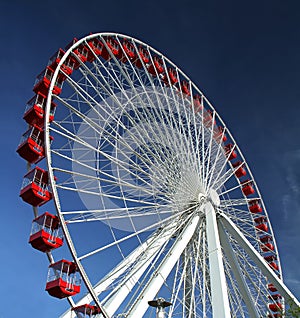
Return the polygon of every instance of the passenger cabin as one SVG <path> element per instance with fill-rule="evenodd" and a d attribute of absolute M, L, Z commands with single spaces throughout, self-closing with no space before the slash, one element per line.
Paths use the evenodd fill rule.
<path fill-rule="evenodd" d="M 35 96 L 28 101 L 26 107 L 25 112 L 23 118 L 30 126 L 36 125 L 40 127 L 43 127 L 44 123 L 44 117 L 46 105 L 47 97 L 39 91 Z M 56 108 L 57 105 L 52 101 L 51 100 L 51 105 L 49 117 L 49 122 L 53 121 Z"/>
<path fill-rule="evenodd" d="M 54 74 L 54 70 L 47 66 L 46 69 L 41 72 L 37 77 L 34 86 L 33 90 L 36 94 L 39 92 L 46 96 L 48 95 L 50 84 Z M 55 95 L 59 95 L 61 93 L 63 80 L 58 78 L 55 83 L 53 88 L 53 92 Z"/>
<path fill-rule="evenodd" d="M 27 173 L 24 177 L 22 187 L 20 192 L 20 196 L 24 201 L 33 206 L 40 206 L 46 203 L 52 199 L 52 194 L 48 188 L 48 172 L 36 166 L 36 167 Z"/>
<path fill-rule="evenodd" d="M 247 173 L 244 167 L 244 164 L 240 161 L 238 161 L 232 164 L 232 165 L 235 169 L 235 174 L 237 178 L 240 178 L 246 175 Z"/>
<path fill-rule="evenodd" d="M 259 200 L 252 200 L 250 201 L 249 202 L 249 208 L 250 212 L 255 213 L 260 213 L 262 212 L 262 208 Z"/>
<path fill-rule="evenodd" d="M 203 123 L 205 127 L 210 128 L 211 128 L 213 124 L 214 126 L 216 123 L 215 119 L 213 122 L 213 116 L 214 118 L 213 111 L 209 109 L 205 111 L 203 113 Z"/>
<path fill-rule="evenodd" d="M 147 50 L 141 46 L 138 49 L 138 55 L 134 61 L 133 60 L 133 64 L 138 68 L 140 69 L 143 67 L 143 63 L 146 67 L 147 66 L 150 60 L 149 58 L 149 54 Z"/>
<path fill-rule="evenodd" d="M 178 82 L 177 73 L 176 75 L 176 70 L 172 68 L 168 68 L 167 71 L 162 78 L 163 81 L 167 86 L 176 84 Z"/>
<path fill-rule="evenodd" d="M 267 262 L 271 268 L 277 271 L 279 270 L 279 268 L 276 262 L 275 262 L 277 258 L 276 256 L 272 254 L 272 255 L 265 256 L 264 258 Z"/>
<path fill-rule="evenodd" d="M 260 240 L 262 244 L 261 243 L 260 247 L 263 252 L 267 252 L 274 251 L 274 245 L 272 243 L 272 237 L 270 235 L 266 235 L 261 237 L 260 236 Z"/>
<path fill-rule="evenodd" d="M 98 307 L 94 305 L 87 304 L 83 304 L 85 305 L 82 305 L 75 307 L 72 309 L 76 314 L 80 314 L 79 318 L 80 317 L 84 318 L 85 317 L 93 317 L 101 313 L 101 309 Z"/>
<path fill-rule="evenodd" d="M 272 292 L 277 292 L 277 288 L 271 283 L 270 282 L 267 286 L 268 289 Z"/>
<path fill-rule="evenodd" d="M 52 296 L 60 299 L 78 294 L 80 291 L 80 280 L 77 276 L 77 267 L 75 263 L 63 259 L 55 263 L 49 265 L 48 278 L 47 277 L 46 291 Z"/>
<path fill-rule="evenodd" d="M 203 107 L 201 97 L 201 96 L 197 94 L 193 96 L 193 105 L 194 113 L 197 113 L 203 110 Z"/>
<path fill-rule="evenodd" d="M 125 57 L 124 56 L 123 52 L 117 40 L 112 37 L 108 36 L 107 38 L 106 36 L 105 42 L 107 46 L 110 51 L 117 59 L 121 60 Z M 111 56 L 106 48 L 106 53 L 104 52 L 102 53 L 106 55 L 104 56 L 102 55 L 103 58 L 107 60 L 108 60 L 112 57 Z"/>
<path fill-rule="evenodd" d="M 74 69 L 78 69 L 82 61 L 82 63 L 83 63 L 87 62 L 88 58 L 89 51 L 87 47 L 83 44 L 80 44 L 80 45 L 76 47 L 72 50 L 73 56 L 70 56 L 70 60 L 73 65 Z M 78 42 L 79 41 L 75 38 L 73 38 L 73 39 L 65 48 L 66 51 L 71 48 L 74 44 Z"/>
<path fill-rule="evenodd" d="M 180 89 L 181 91 L 184 95 L 186 97 L 190 96 L 191 94 L 189 87 L 189 83 L 187 81 L 183 80 L 181 82 Z"/>
<path fill-rule="evenodd" d="M 214 128 L 214 138 L 218 143 L 227 141 L 227 137 L 225 133 L 224 132 L 224 127 L 220 126 Z"/>
<path fill-rule="evenodd" d="M 272 303 L 269 303 L 268 305 L 269 309 L 273 312 L 282 312 L 283 306 L 281 302 L 276 302 Z"/>
<path fill-rule="evenodd" d="M 90 48 L 90 50 L 88 54 L 88 61 L 91 62 L 95 60 L 95 58 L 94 53 L 96 56 L 100 56 L 101 55 L 103 51 L 104 45 L 98 38 L 94 38 L 94 39 L 88 41 L 88 45 Z"/>
<path fill-rule="evenodd" d="M 58 217 L 47 212 L 39 216 L 32 221 L 32 225 L 31 234 L 29 239 L 29 243 L 36 249 L 43 252 L 48 252 L 54 249 L 61 247 L 63 243 L 63 239 L 59 222 Z"/>
<path fill-rule="evenodd" d="M 256 225 L 255 224 L 256 229 L 260 230 L 261 231 L 267 232 L 268 231 L 268 227 L 267 220 L 266 216 L 260 216 L 262 217 L 255 218 L 254 221 Z"/>
<path fill-rule="evenodd" d="M 44 158 L 45 154 L 44 147 L 44 133 L 43 129 L 35 125 L 31 127 L 22 135 L 22 137 L 20 143 L 17 149 L 17 152 L 21 157 L 27 161 L 32 164 L 35 163 L 41 159 Z"/>
<path fill-rule="evenodd" d="M 122 46 L 126 56 L 124 56 L 123 60 L 122 58 L 122 62 L 126 63 L 127 61 L 127 59 L 131 61 L 133 61 L 135 58 L 136 57 L 134 45 L 130 42 L 128 40 L 124 40 L 122 43 Z"/>
<path fill-rule="evenodd" d="M 66 79 L 66 75 L 70 76 L 72 74 L 74 67 L 74 61 L 70 58 L 72 57 L 67 57 L 64 63 L 62 64 L 60 69 L 63 73 L 60 72 L 58 76 L 61 81 L 62 79 L 62 81 Z M 63 57 L 65 55 L 65 51 L 64 50 L 60 48 L 57 52 L 55 52 L 53 56 L 51 56 L 49 60 L 48 65 L 52 70 L 55 70 Z"/>
<path fill-rule="evenodd" d="M 249 180 L 244 180 L 246 181 L 242 182 L 242 191 L 246 197 L 247 196 L 248 196 L 255 193 L 255 191 L 253 187 L 253 182 Z"/>
<path fill-rule="evenodd" d="M 230 143 L 224 146 L 224 147 L 226 158 L 227 156 L 229 161 L 230 159 L 230 161 L 236 158 L 237 158 L 237 154 L 235 150 L 234 151 L 235 146 L 232 144 Z"/>
<path fill-rule="evenodd" d="M 154 56 L 153 59 L 153 63 L 151 63 L 148 67 L 148 71 L 152 76 L 156 77 L 158 75 L 163 73 L 164 71 L 163 63 L 161 59 L 157 56 Z"/>

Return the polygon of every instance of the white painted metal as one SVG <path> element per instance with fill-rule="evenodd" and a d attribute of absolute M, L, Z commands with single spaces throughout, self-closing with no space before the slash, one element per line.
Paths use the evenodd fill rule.
<path fill-rule="evenodd" d="M 218 230 L 215 209 L 209 201 L 204 205 L 204 209 L 206 218 L 206 232 L 208 245 L 209 265 L 210 278 L 212 298 L 213 318 L 230 318 L 231 316 L 227 289 L 224 269 L 222 253 L 219 236 Z"/>
<path fill-rule="evenodd" d="M 290 300 L 298 307 L 300 307 L 300 303 L 280 278 L 276 274 L 267 263 L 264 259 L 248 241 L 242 233 L 230 219 L 230 218 L 221 212 L 220 217 L 220 222 L 228 231 L 238 242 L 241 246 L 248 254 L 260 269 L 270 282 L 272 282 L 279 292 L 286 300 Z"/>
<path fill-rule="evenodd" d="M 251 214 L 248 209 L 248 199 L 240 192 L 240 197 L 236 195 L 241 185 L 224 153 L 224 143 L 215 141 L 216 123 L 224 128 L 222 138 L 226 134 L 247 169 L 250 179 L 254 180 L 244 158 L 223 121 L 201 92 L 179 68 L 158 52 L 142 42 L 120 34 L 107 33 L 90 35 L 80 40 L 68 50 L 57 67 L 47 100 L 45 143 L 49 173 L 56 209 L 62 223 L 67 243 L 89 292 L 78 304 L 94 302 L 108 311 L 102 316 L 110 318 L 145 272 L 152 259 L 160 253 L 159 245 L 163 248 L 171 234 L 171 227 L 184 228 L 184 224 L 205 198 L 203 193 L 209 193 L 214 205 L 221 198 L 220 209 L 229 216 L 232 224 L 239 227 L 258 249 L 259 245 Z M 130 315 L 134 318 L 141 318 L 148 307 L 147 301 L 154 298 L 177 261 L 176 276 L 183 275 L 171 284 L 170 295 L 174 304 L 170 311 L 178 316 L 194 318 L 211 317 L 211 305 L 214 318 L 229 318 L 229 301 L 238 308 L 237 317 L 244 317 L 243 309 L 239 304 L 239 293 L 226 290 L 226 280 L 233 281 L 232 272 L 241 279 L 237 279 L 239 287 L 245 285 L 242 276 L 247 274 L 247 268 L 240 267 L 224 238 L 221 229 L 219 237 L 215 210 L 209 201 L 204 208 L 206 221 L 200 216 L 200 222 L 206 223 L 206 232 L 199 233 L 193 219 L 188 230 L 183 230 L 171 249 L 163 250 L 167 255 L 161 264 L 153 266 L 152 277 L 135 301 L 123 305 L 132 309 Z M 81 63 L 76 77 L 67 76 L 65 83 L 71 91 L 69 95 L 53 96 L 51 92 L 60 68 L 75 47 L 82 44 L 88 45 L 89 39 L 98 38 L 108 48 L 104 40 L 108 35 L 114 37 L 124 52 L 122 45 L 123 38 L 130 41 L 137 51 L 141 44 L 149 54 L 151 64 L 155 55 L 161 57 L 165 69 L 170 66 L 174 68 L 179 79 L 188 81 L 191 95 L 186 97 L 178 87 L 170 85 L 170 76 L 167 75 L 168 85 L 163 85 L 162 76 L 151 76 L 147 69 L 149 65 L 143 64 L 139 71 L 127 57 L 127 63 L 120 62 L 110 51 L 110 63 L 96 56 L 94 63 Z M 88 248 L 78 256 L 69 230 L 74 223 L 83 224 L 88 221 L 103 221 L 110 229 L 112 237 L 110 242 L 97 242 L 97 248 Z M 117 247 L 124 260 L 115 266 L 96 286 L 92 286 L 82 264 L 112 247 Z M 74 211 L 74 207 L 63 209 L 60 201 L 64 196 L 59 197 L 58 191 L 66 193 L 85 194 L 101 203 L 99 207 L 91 208 L 87 205 L 86 210 Z M 116 238 L 112 223 L 127 216 L 132 225 L 131 231 L 139 242 L 134 252 L 122 251 L 118 244 L 130 242 L 131 235 Z M 146 232 L 167 224 L 173 224 L 163 237 L 158 235 L 155 242 L 139 237 Z M 147 217 L 156 214 L 158 221 L 151 227 L 145 226 L 137 229 L 132 219 Z M 102 171 L 102 177 L 98 173 L 102 167 L 95 166 L 95 155 L 102 155 L 111 167 L 111 171 Z M 52 97 L 59 103 L 54 123 L 47 123 Z M 106 177 L 119 191 L 102 191 L 100 184 Z M 220 238 L 228 258 L 232 270 L 227 269 L 222 262 Z M 90 161 L 69 154 L 77 147 L 80 153 L 92 153 Z M 264 303 L 268 296 L 267 292 L 261 293 L 263 283 L 259 282 L 259 293 L 252 295 Z M 106 152 L 96 144 L 101 139 L 115 151 Z M 247 288 L 242 288 L 242 294 L 251 311 L 251 295 L 247 295 Z M 194 94 L 200 95 L 202 110 L 195 110 Z M 202 123 L 207 110 L 211 111 L 212 121 L 206 126 Z M 182 291 L 186 285 L 194 295 L 194 304 Z M 78 128 L 83 123 L 90 134 L 87 138 L 79 133 Z M 186 249 L 188 242 L 199 243 L 201 238 L 203 247 Z M 107 299 L 99 297 L 106 288 L 113 288 Z M 120 206 L 103 204 L 109 199 L 121 201 Z M 142 157 L 137 150 L 139 144 L 148 147 Z M 191 253 L 191 262 L 179 262 L 187 253 Z M 131 126 L 122 121 L 121 113 L 127 115 Z M 56 135 L 52 147 L 49 141 L 50 132 Z M 87 187 L 77 188 L 76 177 Z M 55 172 L 67 177 L 55 180 Z M 134 267 L 134 260 L 141 256 L 141 262 Z M 257 196 L 266 212 L 259 192 L 256 187 Z M 258 310 L 260 315 L 266 314 L 262 305 Z M 197 241 L 192 239 L 193 231 L 198 234 Z M 71 165 L 79 166 L 83 169 L 70 169 Z M 132 160 L 132 153 L 142 162 Z M 57 146 L 56 140 L 63 140 L 62 145 Z M 169 218 L 163 219 L 165 213 L 170 213 Z M 122 99 L 118 99 L 115 92 L 122 95 Z M 192 278 L 189 287 L 186 278 Z M 114 103 L 107 101 L 109 94 Z M 142 95 L 147 96 L 146 101 L 142 99 Z M 242 251 L 236 250 L 242 258 Z M 116 315 L 126 315 L 116 311 Z M 134 104 L 133 97 L 139 102 Z M 202 188 L 199 195 L 199 183 Z M 67 167 L 60 163 L 67 162 Z M 124 279 L 116 283 L 124 275 Z M 65 313 L 64 318 L 70 317 Z"/>
<path fill-rule="evenodd" d="M 222 246 L 225 254 L 229 260 L 234 276 L 237 281 L 239 287 L 239 291 L 247 307 L 250 317 L 257 318 L 259 318 L 259 314 L 256 307 L 255 302 L 248 288 L 243 274 L 238 263 L 235 255 L 231 247 L 226 233 L 220 222 L 217 222 L 219 232 L 220 240 Z"/>
<path fill-rule="evenodd" d="M 126 317 L 130 318 L 143 317 L 148 305 L 148 301 L 154 298 L 159 291 L 162 285 L 167 278 L 169 274 L 176 262 L 180 257 L 183 251 L 191 239 L 195 231 L 199 221 L 199 215 L 195 215 L 189 223 L 183 230 L 182 232 L 177 238 L 168 255 L 164 259 L 154 274 L 149 281 L 141 294 L 129 311 Z"/>

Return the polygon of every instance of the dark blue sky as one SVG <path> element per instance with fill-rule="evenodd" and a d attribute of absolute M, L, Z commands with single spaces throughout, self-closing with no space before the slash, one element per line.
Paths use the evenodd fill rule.
<path fill-rule="evenodd" d="M 91 32 L 113 31 L 129 35 L 142 40 L 163 53 L 182 69 L 199 87 L 221 115 L 233 134 L 251 168 L 265 202 L 277 241 L 286 283 L 300 299 L 299 252 L 300 236 L 299 232 L 300 220 L 300 106 L 300 63 L 300 3 L 296 1 L 265 0 L 257 1 L 204 1 L 200 0 L 172 1 L 66 1 L 60 4 L 53 1 L 6 1 L 0 5 L 0 32 L 2 41 L 0 62 L 2 75 L 1 86 L 1 174 L 2 178 L 1 195 L 2 202 L 0 283 L 0 317 L 30 317 L 49 318 L 58 317 L 67 305 L 66 301 L 59 301 L 48 296 L 44 291 L 48 263 L 45 257 L 31 248 L 28 243 L 32 214 L 31 209 L 18 198 L 22 177 L 26 169 L 25 162 L 18 157 L 15 151 L 21 135 L 27 127 L 22 119 L 26 101 L 33 96 L 32 87 L 36 76 L 46 65 L 49 57 L 60 47 L 64 47 L 74 36 L 79 38 Z"/>

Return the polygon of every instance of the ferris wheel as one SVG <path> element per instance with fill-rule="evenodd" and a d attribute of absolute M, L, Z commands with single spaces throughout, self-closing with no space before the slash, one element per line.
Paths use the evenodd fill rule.
<path fill-rule="evenodd" d="M 178 67 L 162 54 L 143 42 L 124 35 L 112 33 L 100 33 L 73 40 L 65 49 L 61 49 L 51 57 L 46 69 L 39 75 L 33 89 L 35 95 L 28 103 L 24 116 L 29 128 L 23 136 L 17 152 L 29 163 L 20 194 L 23 200 L 34 207 L 35 216 L 29 242 L 33 247 L 47 254 L 50 262 L 46 289 L 51 296 L 69 299 L 70 309 L 60 317 L 101 317 L 105 318 L 138 317 L 224 318 L 231 317 L 279 317 L 289 302 L 299 306 L 299 302 L 283 283 L 279 256 L 270 221 L 261 195 L 248 165 L 230 131 L 217 112 L 199 89 Z M 56 260 L 57 249 L 63 245 L 68 247 L 71 259 Z M 54 211 L 43 210 L 46 202 Z"/>

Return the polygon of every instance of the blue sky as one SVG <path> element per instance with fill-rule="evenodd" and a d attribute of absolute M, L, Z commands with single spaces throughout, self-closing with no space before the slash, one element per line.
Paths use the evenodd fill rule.
<path fill-rule="evenodd" d="M 67 306 L 67 302 L 51 298 L 44 292 L 48 263 L 45 257 L 32 249 L 28 243 L 32 214 L 30 207 L 22 202 L 18 196 L 26 165 L 17 155 L 15 151 L 20 138 L 26 127 L 22 117 L 27 100 L 32 97 L 32 88 L 35 78 L 46 65 L 49 57 L 60 47 L 64 47 L 73 37 L 81 37 L 91 32 L 113 31 L 129 35 L 142 40 L 163 53 L 182 69 L 199 87 L 221 115 L 236 139 L 253 173 L 265 202 L 277 241 L 286 283 L 300 299 L 299 252 L 300 236 L 299 232 L 300 218 L 300 144 L 299 140 L 300 128 L 299 86 L 300 82 L 300 4 L 296 1 L 265 0 L 248 2 L 215 0 L 211 1 L 194 0 L 180 1 L 94 1 L 66 1 L 60 4 L 52 1 L 34 1 L 6 1 L 0 5 L 0 20 L 2 45 L 0 61 L 2 77 L 1 84 L 1 168 L 2 184 L 1 188 L 2 212 L 1 231 L 0 296 L 1 300 L 0 317 L 58 317 Z"/>

